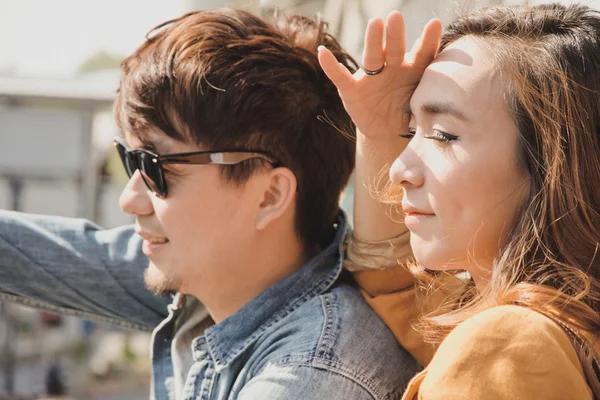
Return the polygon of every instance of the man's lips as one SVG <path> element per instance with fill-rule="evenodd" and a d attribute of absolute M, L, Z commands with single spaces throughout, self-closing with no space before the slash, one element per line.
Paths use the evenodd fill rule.
<path fill-rule="evenodd" d="M 155 255 L 161 250 L 169 243 L 169 239 L 163 236 L 154 234 L 144 231 L 139 231 L 138 234 L 144 239 L 142 245 L 142 251 L 146 256 L 150 257 Z"/>
<path fill-rule="evenodd" d="M 150 233 L 146 231 L 136 230 L 136 233 L 140 236 L 146 241 L 153 244 L 163 244 L 169 242 L 169 239 L 164 236 L 151 233 Z"/>

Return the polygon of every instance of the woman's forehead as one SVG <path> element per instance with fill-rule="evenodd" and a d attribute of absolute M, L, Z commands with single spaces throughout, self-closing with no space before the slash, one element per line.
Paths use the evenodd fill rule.
<path fill-rule="evenodd" d="M 470 38 L 463 38 L 450 45 L 439 54 L 434 61 L 426 70 L 411 100 L 411 109 L 421 108 L 422 104 L 434 102 L 451 103 L 466 114 L 472 114 L 479 109 L 484 109 L 503 104 L 503 95 L 505 87 L 500 72 L 495 66 L 491 59 L 476 41 Z"/>

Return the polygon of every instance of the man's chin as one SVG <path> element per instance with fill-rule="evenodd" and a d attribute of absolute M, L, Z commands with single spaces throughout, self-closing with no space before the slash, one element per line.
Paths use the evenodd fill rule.
<path fill-rule="evenodd" d="M 167 277 L 160 271 L 151 263 L 148 267 L 144 272 L 144 280 L 147 288 L 152 292 L 157 295 L 161 296 L 165 296 L 175 294 L 180 290 L 181 284 L 179 280 Z"/>

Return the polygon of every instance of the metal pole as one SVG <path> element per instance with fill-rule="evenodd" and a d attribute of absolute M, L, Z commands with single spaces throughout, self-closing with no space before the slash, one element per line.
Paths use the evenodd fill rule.
<path fill-rule="evenodd" d="M 14 381 L 16 365 L 16 358 L 14 348 L 10 345 L 16 343 L 16 331 L 14 328 L 14 323 L 6 307 L 3 303 L 0 303 L 0 318 L 6 320 L 5 329 L 5 340 L 2 349 L 2 364 L 4 368 L 4 381 L 5 391 L 7 395 L 14 395 Z"/>
<path fill-rule="evenodd" d="M 87 109 L 82 110 L 83 118 L 82 130 L 83 138 L 81 145 L 82 154 L 86 155 L 80 174 L 81 179 L 80 182 L 79 216 L 91 220 L 96 220 L 97 215 L 97 189 L 99 172 L 98 157 L 97 153 L 94 148 L 93 137 L 93 125 L 94 109 L 90 104 Z"/>
<path fill-rule="evenodd" d="M 15 176 L 8 177 L 11 192 L 12 202 L 11 209 L 15 211 L 20 211 L 21 207 L 21 203 L 23 184 L 23 180 Z"/>

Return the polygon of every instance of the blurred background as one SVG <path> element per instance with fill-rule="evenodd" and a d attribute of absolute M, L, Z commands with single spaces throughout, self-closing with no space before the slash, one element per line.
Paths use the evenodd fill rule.
<path fill-rule="evenodd" d="M 88 218 L 106 228 L 130 223 L 131 219 L 118 208 L 118 197 L 126 180 L 117 156 L 112 149 L 111 140 L 118 133 L 111 114 L 111 105 L 118 85 L 120 60 L 134 51 L 153 26 L 191 10 L 224 7 L 245 8 L 269 18 L 276 8 L 285 13 L 300 13 L 311 16 L 320 15 L 330 23 L 330 30 L 359 61 L 366 21 L 373 16 L 384 16 L 392 9 L 399 9 L 405 16 L 409 44 L 417 38 L 424 23 L 434 16 L 447 23 L 456 15 L 482 6 L 500 4 L 537 4 L 543 1 L 493 0 L 238 0 L 0 0 L 0 208 L 35 213 Z M 121 331 L 109 326 L 33 310 L 7 303 L 0 303 L 0 399 L 70 398 L 75 399 L 147 399 L 149 384 L 149 334 Z M 352 185 L 341 202 L 349 210 L 352 194 Z M 584 2 L 599 8 L 600 1 Z"/>

